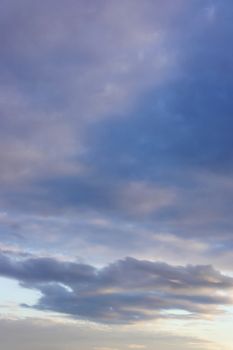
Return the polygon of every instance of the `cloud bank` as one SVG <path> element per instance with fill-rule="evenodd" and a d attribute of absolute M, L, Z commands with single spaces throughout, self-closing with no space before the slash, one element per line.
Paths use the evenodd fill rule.
<path fill-rule="evenodd" d="M 49 310 L 68 315 L 75 318 L 110 324 L 129 324 L 137 322 L 175 316 L 179 318 L 179 314 L 184 317 L 210 317 L 221 312 L 221 306 L 231 304 L 230 292 L 233 287 L 233 278 L 224 275 L 210 266 L 172 266 L 165 263 L 153 262 L 131 258 L 120 260 L 101 268 L 97 268 L 93 266 L 74 262 L 59 261 L 52 258 L 42 258 L 32 257 L 23 259 L 21 256 L 17 259 L 1 254 L 0 275 L 18 280 L 24 287 L 39 290 L 42 296 L 36 305 L 30 306 L 41 310 Z M 174 309 L 178 311 L 173 315 Z"/>

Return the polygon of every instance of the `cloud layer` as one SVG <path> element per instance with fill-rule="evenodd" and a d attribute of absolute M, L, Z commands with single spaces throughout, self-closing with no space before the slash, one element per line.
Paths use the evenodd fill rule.
<path fill-rule="evenodd" d="M 132 255 L 134 241 L 152 243 L 156 236 L 164 232 L 181 238 L 200 239 L 214 251 L 232 246 L 232 201 L 233 195 L 232 172 L 232 86 L 231 72 L 233 67 L 231 41 L 233 7 L 229 1 L 128 1 L 82 1 L 49 1 L 45 4 L 33 6 L 29 0 L 19 3 L 13 1 L 2 1 L 0 18 L 2 24 L 0 70 L 2 78 L 0 86 L 1 115 L 0 126 L 0 192 L 0 209 L 9 216 L 9 225 L 4 221 L 1 230 L 1 241 L 9 243 L 9 230 L 12 243 L 31 246 L 31 237 L 39 236 L 45 247 L 51 238 L 60 242 L 62 224 L 60 219 L 70 222 L 69 241 L 79 249 L 80 242 L 110 250 L 117 240 L 131 242 L 127 254 Z M 54 218 L 53 229 L 49 223 L 40 228 L 41 218 L 49 216 Z M 101 230 L 93 218 L 111 223 Z M 134 225 L 136 239 L 132 240 L 130 225 Z M 117 233 L 123 221 L 125 226 L 123 235 Z M 150 230 L 151 234 L 143 237 L 143 232 Z"/>
<path fill-rule="evenodd" d="M 29 0 L 2 0 L 0 6 L 0 77 L 0 275 L 19 281 L 20 285 L 40 293 L 40 297 L 36 305 L 24 304 L 24 314 L 49 314 L 53 312 L 87 324 L 92 321 L 119 329 L 118 339 L 114 338 L 114 342 L 100 341 L 95 333 L 92 341 L 86 340 L 78 347 L 86 350 L 127 349 L 146 344 L 133 336 L 124 344 L 119 340 L 127 326 L 142 328 L 141 339 L 148 338 L 144 327 L 155 320 L 161 329 L 176 324 L 175 336 L 155 339 L 147 349 L 206 349 L 213 344 L 199 343 L 197 338 L 206 330 L 203 319 L 213 318 L 231 311 L 233 226 L 233 165 L 232 117 L 233 113 L 233 51 L 232 44 L 233 22 L 233 5 L 231 0 L 51 0 L 36 3 Z M 223 338 L 232 333 L 225 330 L 226 324 L 215 322 L 208 337 Z M 196 338 L 178 338 L 180 322 L 189 326 Z M 54 348 L 77 348 L 77 341 L 70 346 L 67 341 Z M 16 348 L 4 337 L 6 348 Z M 33 348 L 37 346 L 22 341 L 22 346 Z M 21 323 L 23 329 L 31 329 L 26 321 Z M 187 328 L 180 326 L 181 333 L 185 334 Z M 10 323 L 9 327 L 14 331 L 16 326 Z M 53 348 L 49 341 L 45 347 Z"/>
<path fill-rule="evenodd" d="M 119 350 L 140 349 L 153 350 L 157 345 L 162 350 L 204 350 L 208 349 L 215 350 L 217 349 L 214 344 L 203 339 L 196 339 L 190 336 L 175 335 L 170 332 L 164 332 L 154 331 L 144 334 L 138 329 L 133 329 L 123 332 L 118 328 L 114 326 L 114 330 L 106 329 L 86 324 L 82 325 L 62 323 L 51 321 L 47 321 L 40 319 L 29 319 L 27 320 L 0 320 L 0 333 L 2 346 L 7 350 L 11 350 L 17 343 L 20 350 L 28 350 L 32 349 L 39 350 L 47 350 L 54 349 L 63 350 L 69 343 L 69 349 L 73 350 L 77 349 L 77 345 L 85 350 Z M 14 335 L 12 338 L 12 331 Z M 134 341 L 132 344 L 132 338 Z"/>

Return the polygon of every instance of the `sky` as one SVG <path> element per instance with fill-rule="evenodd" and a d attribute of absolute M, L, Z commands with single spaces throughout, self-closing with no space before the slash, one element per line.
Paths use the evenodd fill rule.
<path fill-rule="evenodd" d="M 233 218 L 233 104 L 232 100 L 233 88 L 233 2 L 229 0 L 68 0 L 1 0 L 0 7 L 0 312 L 0 340 L 4 350 L 112 350 L 233 350 Z"/>

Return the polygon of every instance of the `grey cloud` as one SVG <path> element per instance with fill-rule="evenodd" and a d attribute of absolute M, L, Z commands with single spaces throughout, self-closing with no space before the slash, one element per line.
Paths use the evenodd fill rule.
<path fill-rule="evenodd" d="M 4 242 L 20 242 L 22 246 L 37 244 L 51 247 L 50 240 L 59 241 L 59 249 L 69 243 L 73 251 L 79 246 L 78 254 L 89 251 L 90 256 L 98 245 L 101 258 L 102 251 L 114 252 L 114 256 L 132 254 L 157 245 L 156 235 L 167 232 L 182 238 L 182 245 L 189 244 L 184 238 L 197 238 L 209 245 L 210 254 L 219 260 L 232 245 L 232 144 L 232 44 L 232 5 L 230 1 L 176 1 L 99 1 L 68 1 L 48 1 L 44 4 L 33 4 L 29 1 L 1 1 L 1 54 L 0 61 L 1 82 L 0 159 L 0 206 L 17 219 L 3 223 L 0 234 Z M 83 223 L 82 219 L 86 214 L 87 222 L 92 215 L 104 215 L 113 225 L 109 229 Z M 43 214 L 47 224 L 37 224 Z M 54 215 L 55 221 L 50 223 L 47 215 Z M 62 223 L 62 219 L 70 221 L 70 226 Z M 209 256 L 205 250 L 203 254 L 208 262 Z M 20 215 L 26 212 L 28 216 L 23 219 Z M 135 230 L 127 229 L 133 223 Z M 21 227 L 14 226 L 18 219 Z"/>
<path fill-rule="evenodd" d="M 5 350 L 11 350 L 16 347 L 20 350 L 49 350 L 53 349 L 62 350 L 69 344 L 69 350 L 76 350 L 78 346 L 84 350 L 118 350 L 139 349 L 139 344 L 144 345 L 146 350 L 153 350 L 157 348 L 164 350 L 205 350 L 208 348 L 220 349 L 219 346 L 215 348 L 213 343 L 197 337 L 193 337 L 174 335 L 169 332 L 162 332 L 155 329 L 151 332 L 144 333 L 138 329 L 131 329 L 123 332 L 116 326 L 112 329 L 107 329 L 99 328 L 90 324 L 83 325 L 78 323 L 72 324 L 68 323 L 67 319 L 63 324 L 42 319 L 29 318 L 18 320 L 0 320 L 0 332 L 1 344 Z"/>
<path fill-rule="evenodd" d="M 163 62 L 163 55 L 171 50 L 164 43 L 164 38 L 160 36 L 159 30 L 152 20 L 148 23 L 147 15 L 154 7 L 153 2 L 128 1 L 116 3 L 112 1 L 86 2 L 81 0 L 68 2 L 51 0 L 43 4 L 33 4 L 29 1 L 22 1 L 19 6 L 18 1 L 2 2 L 0 15 L 1 25 L 1 33 L 0 37 L 2 52 L 0 63 L 0 71 L 3 77 L 0 87 L 1 115 L 1 145 L 0 160 L 4 170 L 1 176 L 8 184 L 13 176 L 14 182 L 43 177 L 49 174 L 68 172 L 77 173 L 77 159 L 86 147 L 85 136 L 87 124 L 96 120 L 122 113 L 122 107 L 132 103 L 139 92 L 149 85 L 155 84 L 148 66 L 152 67 L 157 82 L 161 81 L 170 69 L 169 63 Z M 167 7 L 160 1 L 156 1 L 159 10 L 164 15 Z M 154 55 L 146 54 L 152 48 Z M 169 16 L 173 17 L 174 13 L 170 11 Z M 140 60 L 140 55 L 147 58 Z"/>
<path fill-rule="evenodd" d="M 129 258 L 117 261 L 102 268 L 96 268 L 92 266 L 73 262 L 60 261 L 50 258 L 32 258 L 22 259 L 21 257 L 16 260 L 1 253 L 0 275 L 16 279 L 25 287 L 39 290 L 42 295 L 37 304 L 32 307 L 42 310 L 49 310 L 63 313 L 75 318 L 104 323 L 132 323 L 169 316 L 174 309 L 187 311 L 190 317 L 206 317 L 221 312 L 221 306 L 232 303 L 228 292 L 233 288 L 233 279 L 222 274 L 210 266 L 173 266 L 163 263 L 146 261 Z"/>
<path fill-rule="evenodd" d="M 226 61 L 231 70 L 231 54 L 226 50 L 219 50 L 210 61 L 211 54 L 216 46 L 215 39 L 229 49 L 228 41 L 231 24 L 227 15 L 233 10 L 230 2 L 206 1 L 126 1 L 122 2 L 106 1 L 95 2 L 73 1 L 68 2 L 51 0 L 44 4 L 32 5 L 30 1 L 22 1 L 20 7 L 16 1 L 2 3 L 1 20 L 3 28 L 1 35 L 3 50 L 0 67 L 5 76 L 1 94 L 1 144 L 0 151 L 2 194 L 0 204 L 2 208 L 32 212 L 64 212 L 69 209 L 112 212 L 117 217 L 127 215 L 153 217 L 163 230 L 165 225 L 170 231 L 203 235 L 210 221 L 203 222 L 201 230 L 196 224 L 200 217 L 204 221 L 203 209 L 206 205 L 205 199 L 201 203 L 197 186 L 202 192 L 202 184 L 195 183 L 195 192 L 182 190 L 193 188 L 193 180 L 190 174 L 197 165 L 202 169 L 231 168 L 231 122 L 227 115 L 232 108 L 231 97 L 232 84 L 219 62 Z M 210 231 L 223 224 L 228 232 L 233 228 L 226 209 L 233 196 L 228 191 L 227 201 L 219 189 L 215 197 L 214 184 L 205 197 L 211 197 L 211 208 L 205 217 L 216 217 L 217 212 L 223 220 L 213 221 Z M 182 193 L 174 206 L 174 187 Z M 217 17 L 210 20 L 210 13 L 215 13 Z M 220 205 L 216 205 L 216 197 L 221 199 Z M 187 225 L 190 213 L 196 213 L 189 221 Z M 219 85 L 222 75 L 224 81 Z"/>
<path fill-rule="evenodd" d="M 7 256 L 1 255 L 1 275 L 5 276 L 9 276 L 20 280 L 33 282 L 34 280 L 36 283 L 45 282 L 63 282 L 77 279 L 81 282 L 82 278 L 86 282 L 88 278 L 93 277 L 94 273 L 94 268 L 90 266 L 82 264 L 68 263 L 62 263 L 55 260 L 51 258 L 29 259 L 22 262 L 9 259 Z M 64 278 L 64 281 L 60 280 Z"/>

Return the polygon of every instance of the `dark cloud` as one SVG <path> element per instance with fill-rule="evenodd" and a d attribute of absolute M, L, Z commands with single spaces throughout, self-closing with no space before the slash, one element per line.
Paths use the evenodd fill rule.
<path fill-rule="evenodd" d="M 39 290 L 42 295 L 39 301 L 34 307 L 41 310 L 48 310 L 66 314 L 74 318 L 83 319 L 104 323 L 131 323 L 158 318 L 172 316 L 172 310 L 182 310 L 188 312 L 189 317 L 206 317 L 220 312 L 220 306 L 232 303 L 227 292 L 233 288 L 233 279 L 222 274 L 210 266 L 173 266 L 163 263 L 146 261 L 127 258 L 98 269 L 92 266 L 73 262 L 67 262 L 44 258 L 13 259 L 1 254 L 0 275 L 16 279 L 25 287 Z"/>

